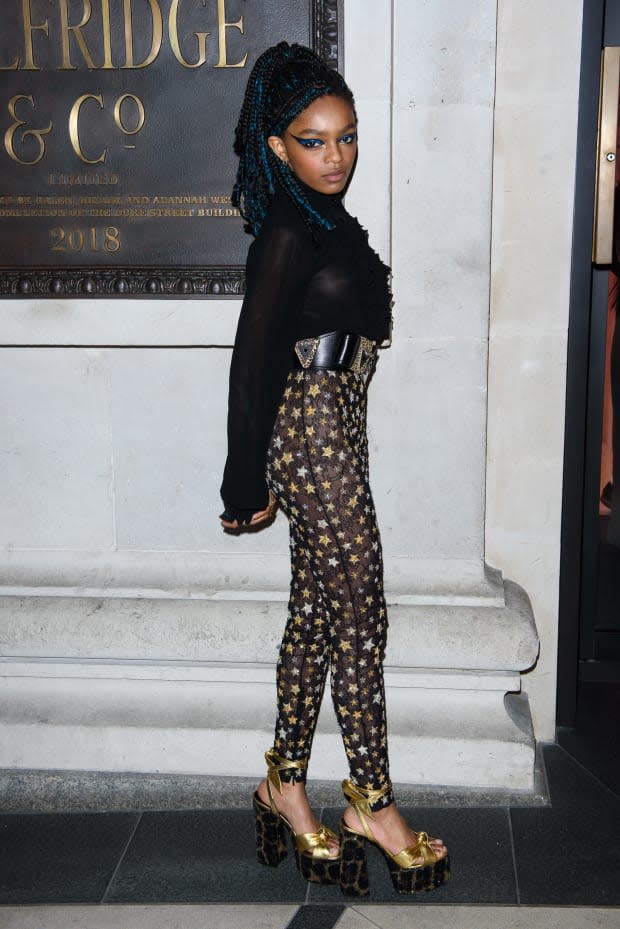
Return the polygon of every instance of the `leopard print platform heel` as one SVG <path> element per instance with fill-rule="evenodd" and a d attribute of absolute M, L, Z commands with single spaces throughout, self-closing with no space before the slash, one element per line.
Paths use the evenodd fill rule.
<path fill-rule="evenodd" d="M 287 856 L 287 847 L 286 834 L 282 818 L 271 811 L 270 807 L 263 803 L 255 792 L 253 799 L 253 807 L 255 815 L 256 839 L 256 847 L 258 860 L 266 866 L 275 867 Z"/>
<path fill-rule="evenodd" d="M 369 880 L 365 849 L 365 838 L 350 829 L 342 822 L 340 832 L 341 863 L 340 878 L 340 884 L 343 894 L 347 896 L 366 896 L 369 892 Z"/>
<path fill-rule="evenodd" d="M 433 840 L 424 832 L 417 832 L 417 842 L 394 855 L 377 842 L 367 821 L 375 819 L 370 807 L 387 794 L 391 787 L 375 790 L 361 788 L 346 779 L 342 785 L 345 796 L 354 809 L 364 829 L 364 834 L 355 831 L 342 820 L 340 828 L 341 854 L 340 884 L 343 894 L 350 896 L 365 896 L 369 890 L 369 885 L 365 849 L 366 842 L 373 844 L 380 850 L 386 861 L 396 893 L 409 894 L 431 890 L 445 883 L 450 877 L 449 855 L 440 858 L 431 844 Z"/>
<path fill-rule="evenodd" d="M 300 834 L 295 833 L 290 823 L 278 809 L 275 803 L 273 791 L 281 792 L 280 772 L 286 770 L 302 770 L 306 766 L 300 762 L 292 762 L 279 756 L 273 749 L 265 754 L 268 767 L 267 782 L 269 805 L 265 804 L 255 792 L 253 799 L 256 827 L 256 844 L 258 861 L 269 866 L 276 866 L 287 856 L 287 833 L 291 838 L 295 854 L 296 865 L 302 877 L 307 881 L 323 884 L 338 884 L 340 880 L 340 855 L 334 857 L 331 853 L 333 844 L 338 842 L 338 836 L 321 823 L 317 832 Z"/>

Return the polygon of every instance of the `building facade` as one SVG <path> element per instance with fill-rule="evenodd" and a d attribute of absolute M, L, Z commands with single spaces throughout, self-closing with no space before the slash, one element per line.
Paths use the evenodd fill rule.
<path fill-rule="evenodd" d="M 347 203 L 393 270 L 395 328 L 392 348 L 382 353 L 370 392 L 371 475 L 384 547 L 390 630 L 386 669 L 393 777 L 403 783 L 532 790 L 536 742 L 554 739 L 567 346 L 583 4 L 553 0 L 344 0 L 344 74 L 355 92 L 360 123 L 360 158 Z M 2 300 L 2 522 L 0 768 L 259 776 L 272 734 L 275 660 L 287 604 L 288 542 L 284 517 L 262 533 L 230 537 L 219 529 L 219 487 L 224 459 L 227 373 L 240 300 Z M 347 770 L 329 699 L 325 699 L 310 776 L 338 780 Z"/>

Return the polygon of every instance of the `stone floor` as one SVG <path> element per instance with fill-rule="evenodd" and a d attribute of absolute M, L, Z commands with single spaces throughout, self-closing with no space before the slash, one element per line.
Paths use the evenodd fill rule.
<path fill-rule="evenodd" d="M 589 908 L 440 906 L 428 905 L 412 913 L 405 908 L 393 905 L 358 905 L 338 908 L 321 904 L 299 908 L 293 905 L 213 905 L 177 905 L 70 907 L 6 907 L 0 909 L 0 926 L 4 929 L 333 929 L 468 929 L 617 929 L 620 925 L 620 910 L 609 908 Z"/>
<path fill-rule="evenodd" d="M 577 728 L 559 731 L 557 744 L 544 747 L 543 757 L 550 796 L 550 805 L 522 806 L 421 807 L 407 811 L 412 823 L 444 838 L 450 846 L 453 880 L 430 894 L 412 897 L 395 897 L 382 857 L 373 848 L 369 852 L 371 894 L 361 902 L 343 899 L 338 888 L 306 885 L 296 873 L 291 856 L 277 869 L 264 869 L 255 862 L 252 816 L 246 809 L 114 812 L 3 813 L 0 819 L 0 927 L 26 929 L 195 929 L 251 929 L 354 929 L 414 926 L 418 929 L 474 929 L 508 929 L 620 927 L 620 743 L 620 686 L 605 684 L 583 684 Z M 337 826 L 338 810 L 329 808 L 322 813 L 326 823 Z"/>

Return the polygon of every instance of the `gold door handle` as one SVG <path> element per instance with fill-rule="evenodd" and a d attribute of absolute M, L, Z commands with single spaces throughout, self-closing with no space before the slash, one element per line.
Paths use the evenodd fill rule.
<path fill-rule="evenodd" d="M 616 179 L 616 160 L 618 117 L 618 104 L 620 81 L 620 47 L 605 47 L 602 54 L 597 151 L 593 248 L 593 263 L 605 265 L 612 263 L 613 253 L 614 202 Z"/>

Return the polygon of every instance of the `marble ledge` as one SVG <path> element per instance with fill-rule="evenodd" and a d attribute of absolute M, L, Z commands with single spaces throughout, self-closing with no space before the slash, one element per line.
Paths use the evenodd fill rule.
<path fill-rule="evenodd" d="M 10 549 L 0 567 L 0 598 L 21 598 L 38 597 L 171 600 L 273 601 L 278 604 L 287 599 L 290 580 L 290 557 L 284 549 L 288 540 L 282 530 L 280 551 L 258 550 L 256 537 L 249 538 L 243 551 L 236 550 L 233 543 L 226 549 L 229 540 L 217 540 L 217 548 L 191 551 L 149 550 L 88 551 L 75 549 Z M 450 557 L 418 558 L 393 553 L 388 544 L 384 546 L 386 597 L 391 605 L 462 605 L 499 607 L 505 603 L 501 574 L 485 565 L 481 558 Z"/>
<path fill-rule="evenodd" d="M 202 599 L 46 597 L 0 597 L 0 646 L 5 657 L 27 660 L 45 658 L 204 662 L 230 662 L 242 665 L 249 661 L 271 664 L 279 646 L 284 614 L 282 601 L 223 601 Z M 509 581 L 505 583 L 506 605 L 493 606 L 433 605 L 391 605 L 390 628 L 386 665 L 396 668 L 459 669 L 466 671 L 520 672 L 531 668 L 538 658 L 538 637 L 529 599 L 523 590 Z"/>

